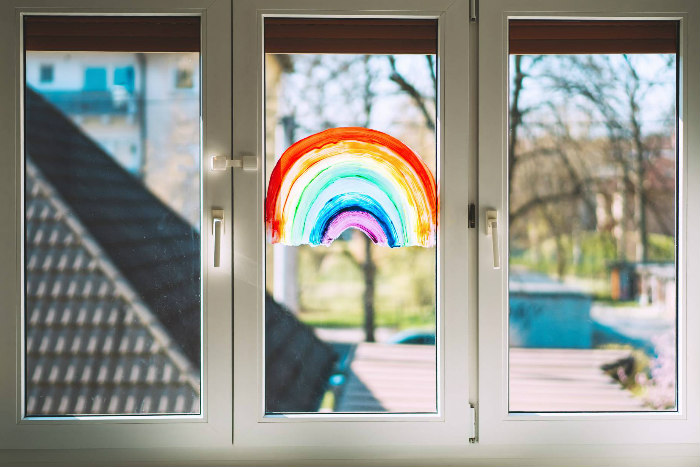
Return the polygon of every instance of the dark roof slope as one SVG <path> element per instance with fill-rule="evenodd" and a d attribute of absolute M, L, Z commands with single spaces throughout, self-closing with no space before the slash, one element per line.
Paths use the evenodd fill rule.
<path fill-rule="evenodd" d="M 84 227 L 96 240 L 110 259 L 126 278 L 195 366 L 200 367 L 200 244 L 198 232 L 186 221 L 166 206 L 137 179 L 126 171 L 57 109 L 34 91 L 26 89 L 26 119 L 27 135 L 25 143 L 27 153 Z"/>
<path fill-rule="evenodd" d="M 266 366 L 266 412 L 310 412 L 318 409 L 337 356 L 330 346 L 317 338 L 309 326 L 302 323 L 290 312 L 266 294 L 265 300 L 266 312 L 265 322 L 266 330 L 265 352 Z"/>
<path fill-rule="evenodd" d="M 199 401 L 199 355 L 200 241 L 198 232 L 149 192 L 139 180 L 130 175 L 65 116 L 34 91 L 27 89 L 26 99 L 27 151 L 27 327 L 28 377 L 31 382 L 28 397 L 29 414 L 98 413 L 166 413 L 198 411 Z M 317 410 L 336 357 L 331 347 L 318 339 L 312 330 L 266 294 L 266 408 L 272 412 L 300 412 Z M 178 342 L 186 358 L 174 346 Z"/>

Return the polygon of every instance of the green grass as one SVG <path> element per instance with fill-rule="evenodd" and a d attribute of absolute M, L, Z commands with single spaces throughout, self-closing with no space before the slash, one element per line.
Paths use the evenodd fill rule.
<path fill-rule="evenodd" d="M 566 254 L 566 260 L 565 275 L 602 279 L 607 279 L 609 275 L 609 264 L 618 260 L 617 251 L 615 241 L 610 234 L 597 232 L 580 232 L 577 236 L 576 247 L 579 253 L 574 261 L 574 242 L 571 236 L 564 236 L 562 240 Z M 530 270 L 556 276 L 557 270 L 556 244 L 553 238 L 548 238 L 541 241 L 535 253 L 535 248 L 530 248 L 525 245 L 511 245 L 510 264 L 514 266 L 522 266 Z M 648 238 L 648 261 L 671 262 L 675 257 L 675 246 L 673 237 L 659 234 L 650 234 Z"/>
<path fill-rule="evenodd" d="M 333 411 L 335 408 L 335 396 L 332 390 L 327 390 L 324 394 L 319 409 L 321 411 Z"/>
<path fill-rule="evenodd" d="M 298 247 L 298 276 L 300 296 L 300 319 L 313 326 L 330 327 L 361 327 L 364 320 L 363 302 L 364 280 L 361 264 L 364 253 L 364 239 L 358 231 L 350 241 L 337 241 L 330 247 Z M 432 329 L 435 325 L 436 287 L 436 249 L 415 247 L 391 249 L 373 246 L 372 253 L 377 269 L 375 285 L 375 326 L 399 329 L 416 328 Z M 617 259 L 614 239 L 609 234 L 593 232 L 580 232 L 575 243 L 570 236 L 562 239 L 568 256 L 565 271 L 567 282 L 575 283 L 595 294 L 597 299 L 609 306 L 632 306 L 633 302 L 615 302 L 610 299 L 609 264 Z M 556 277 L 557 270 L 556 245 L 551 237 L 538 243 L 537 252 L 528 245 L 511 245 L 510 264 Z M 649 237 L 649 259 L 653 261 L 672 261 L 676 252 L 673 238 L 652 233 Z M 268 285 L 271 281 L 271 249 L 268 253 Z M 574 242 L 578 253 L 574 262 Z"/>
<path fill-rule="evenodd" d="M 674 237 L 657 234 L 650 234 L 648 240 L 648 259 L 651 261 L 666 261 L 670 262 L 675 260 L 675 244 Z"/>
<path fill-rule="evenodd" d="M 412 310 L 400 309 L 388 310 L 375 310 L 375 324 L 379 327 L 388 327 L 398 329 L 434 329 L 435 325 L 435 316 L 431 309 L 419 310 Z M 363 325 L 363 310 L 337 310 L 335 311 L 302 311 L 298 316 L 301 321 L 315 327 L 337 328 L 360 327 Z"/>
<path fill-rule="evenodd" d="M 637 381 L 638 374 L 643 374 L 650 378 L 650 365 L 651 361 L 649 356 L 642 350 L 626 344 L 608 344 L 598 347 L 605 349 L 620 349 L 629 350 L 632 361 L 631 365 L 621 364 L 607 370 L 607 373 L 614 379 L 624 388 L 628 390 L 638 397 L 643 397 L 646 391 Z M 619 369 L 623 370 L 621 375 L 617 373 Z"/>
<path fill-rule="evenodd" d="M 566 263 L 565 274 L 597 278 L 607 277 L 608 271 L 608 264 L 616 259 L 616 251 L 615 242 L 609 234 L 594 232 L 582 232 L 577 235 L 576 248 L 580 251 L 574 261 L 574 242 L 571 236 L 564 236 L 561 241 L 566 252 Z M 511 249 L 510 264 L 523 266 L 530 270 L 545 273 L 553 276 L 557 275 L 557 266 L 556 245 L 553 237 L 540 241 L 537 255 L 534 250 L 526 247 L 516 248 L 512 244 Z"/>
<path fill-rule="evenodd" d="M 361 264 L 364 260 L 364 237 L 359 232 L 349 241 L 337 241 L 329 247 L 299 247 L 298 272 L 301 311 L 298 316 L 304 323 L 321 327 L 361 327 L 364 321 L 363 298 L 365 283 Z M 398 329 L 415 328 L 433 329 L 435 324 L 436 288 L 436 248 L 407 247 L 394 249 L 372 246 L 372 255 L 376 267 L 375 294 L 375 326 Z"/>

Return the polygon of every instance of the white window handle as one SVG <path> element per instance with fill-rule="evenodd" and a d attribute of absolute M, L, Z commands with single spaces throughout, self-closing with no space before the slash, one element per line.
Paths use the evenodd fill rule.
<path fill-rule="evenodd" d="M 212 233 L 214 237 L 214 267 L 220 267 L 221 238 L 222 233 L 223 235 L 224 223 L 224 209 L 212 209 Z"/>
<path fill-rule="evenodd" d="M 256 171 L 258 168 L 258 159 L 255 155 L 248 153 L 243 153 L 237 158 L 231 158 L 227 155 L 211 155 L 211 170 L 216 171 L 225 171 L 230 168 L 241 168 L 245 171 Z"/>
<path fill-rule="evenodd" d="M 486 234 L 492 237 L 493 253 L 493 265 L 494 269 L 500 269 L 500 253 L 499 246 L 498 223 L 498 214 L 497 210 L 486 210 Z"/>

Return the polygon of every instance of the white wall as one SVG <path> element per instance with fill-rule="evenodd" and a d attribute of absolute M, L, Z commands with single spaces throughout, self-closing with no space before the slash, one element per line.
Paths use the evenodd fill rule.
<path fill-rule="evenodd" d="M 200 94 L 199 53 L 154 53 L 146 55 L 146 124 L 145 183 L 158 197 L 173 208 L 194 225 L 199 225 L 200 210 L 199 187 L 200 157 L 199 119 L 200 113 Z M 177 67 L 190 68 L 193 72 L 193 86 L 189 88 L 175 88 Z"/>

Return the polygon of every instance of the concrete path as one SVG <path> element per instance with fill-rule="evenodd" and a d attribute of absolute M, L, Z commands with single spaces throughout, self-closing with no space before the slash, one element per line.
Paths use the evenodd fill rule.
<path fill-rule="evenodd" d="M 394 344 L 360 343 L 354 348 L 347 381 L 336 406 L 336 412 L 395 412 L 415 413 L 436 411 L 436 355 L 435 346 Z"/>
<path fill-rule="evenodd" d="M 515 348 L 510 350 L 510 392 L 509 407 L 511 411 L 537 412 L 588 411 L 633 411 L 646 410 L 641 401 L 601 370 L 601 366 L 629 356 L 629 352 L 625 350 L 569 349 L 535 349 Z"/>
<path fill-rule="evenodd" d="M 515 348 L 510 350 L 510 410 L 526 412 L 634 411 L 647 410 L 639 399 L 623 388 L 600 368 L 603 364 L 614 362 L 630 355 L 627 350 L 531 349 Z M 423 345 L 399 345 L 368 343 L 359 343 L 351 351 L 348 377 L 336 406 L 336 412 L 400 412 L 415 413 L 435 411 L 436 397 L 435 347 Z"/>

